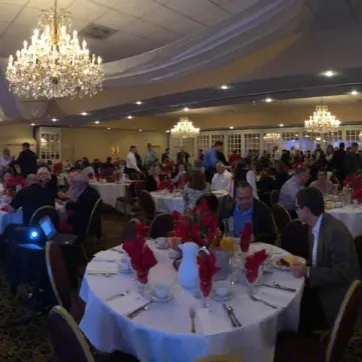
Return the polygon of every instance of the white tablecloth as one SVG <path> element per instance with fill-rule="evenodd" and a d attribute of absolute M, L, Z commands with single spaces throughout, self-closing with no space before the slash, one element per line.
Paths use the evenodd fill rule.
<path fill-rule="evenodd" d="M 342 221 L 347 226 L 351 233 L 353 237 L 360 235 L 362 235 L 362 206 L 358 205 L 359 206 L 346 206 L 342 208 L 337 208 L 326 211 L 336 218 Z"/>
<path fill-rule="evenodd" d="M 103 202 L 104 203 L 114 207 L 116 206 L 116 201 L 118 197 L 123 197 L 125 196 L 126 188 L 126 183 L 103 183 L 95 182 L 90 184 L 93 187 L 99 192 Z"/>
<path fill-rule="evenodd" d="M 159 212 L 172 213 L 174 210 L 183 213 L 185 210 L 185 203 L 182 196 L 176 196 L 172 194 L 168 193 L 164 193 L 163 191 L 158 191 L 154 192 L 150 192 L 155 202 L 156 207 L 156 211 Z M 218 191 L 214 192 L 219 199 L 228 195 L 227 191 Z"/>
<path fill-rule="evenodd" d="M 142 362 L 191 362 L 200 357 L 211 354 L 226 353 L 239 357 L 243 362 L 273 362 L 274 350 L 277 332 L 282 329 L 296 330 L 299 322 L 299 308 L 304 283 L 304 279 L 295 279 L 289 272 L 275 271 L 271 274 L 264 274 L 264 282 L 276 281 L 281 284 L 297 289 L 296 293 L 283 291 L 260 286 L 256 288 L 258 295 L 280 307 L 275 310 L 261 303 L 251 301 L 247 294 L 248 288 L 244 285 L 235 285 L 235 297 L 226 303 L 234 308 L 237 316 L 244 327 L 237 329 L 232 328 L 220 302 L 211 301 L 211 314 L 205 309 L 201 309 L 201 302 L 176 283 L 174 289 L 174 299 L 166 303 L 153 303 L 150 310 L 142 312 L 133 321 L 124 316 L 142 303 L 134 288 L 133 275 L 118 274 L 111 277 L 86 275 L 83 280 L 79 296 L 86 302 L 86 309 L 80 327 L 92 344 L 99 350 L 106 352 L 120 350 L 133 354 Z M 158 264 L 151 270 L 149 279 L 151 284 L 161 281 L 177 281 L 177 275 L 168 256 L 168 252 L 154 249 Z M 112 263 L 92 260 L 87 267 L 87 271 L 116 271 L 116 262 Z M 196 334 L 190 334 L 189 306 L 197 307 Z M 103 251 L 103 257 L 108 260 L 116 260 L 121 256 L 116 251 Z M 107 297 L 123 292 L 129 289 L 133 290 L 128 296 L 106 301 Z M 251 248 L 260 250 L 264 244 L 256 243 Z M 276 247 L 274 251 L 282 251 Z"/>

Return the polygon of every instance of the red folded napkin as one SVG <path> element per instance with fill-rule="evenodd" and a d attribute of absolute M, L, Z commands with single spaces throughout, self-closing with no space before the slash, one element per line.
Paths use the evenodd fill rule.
<path fill-rule="evenodd" d="M 1 211 L 7 212 L 11 211 L 9 209 L 9 206 L 7 205 L 3 207 L 2 206 Z"/>
<path fill-rule="evenodd" d="M 86 176 L 91 180 L 95 179 L 94 178 L 94 174 L 92 173 L 90 173 Z"/>
<path fill-rule="evenodd" d="M 148 282 L 148 274 L 150 269 L 158 263 L 151 249 L 145 244 L 143 244 L 136 240 L 130 240 L 123 243 L 123 249 L 127 252 L 131 259 L 131 263 L 132 267 L 137 273 L 137 278 L 140 283 L 145 284 Z"/>
<path fill-rule="evenodd" d="M 213 275 L 214 275 L 221 269 L 217 267 L 216 266 L 216 258 L 214 254 L 210 252 L 209 253 L 203 256 L 198 258 L 199 269 L 200 287 L 202 293 L 205 298 L 210 294 L 212 286 L 212 281 Z"/>
<path fill-rule="evenodd" d="M 251 223 L 246 223 L 243 231 L 241 232 L 240 233 L 240 245 L 241 251 L 245 253 L 248 252 L 250 246 L 251 234 L 252 234 Z"/>
<path fill-rule="evenodd" d="M 263 249 L 247 257 L 244 264 L 246 277 L 249 283 L 253 283 L 257 280 L 260 265 L 265 261 L 268 256 L 265 251 L 265 249 Z"/>

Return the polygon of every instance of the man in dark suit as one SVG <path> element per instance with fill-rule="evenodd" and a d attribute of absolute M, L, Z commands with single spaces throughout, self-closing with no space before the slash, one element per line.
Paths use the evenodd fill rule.
<path fill-rule="evenodd" d="M 291 265 L 291 271 L 295 277 L 306 277 L 306 283 L 301 306 L 300 329 L 305 332 L 332 327 L 346 292 L 351 283 L 358 278 L 359 272 L 357 257 L 352 237 L 346 226 L 331 215 L 324 212 L 324 200 L 321 191 L 315 188 L 307 188 L 299 191 L 296 198 L 296 210 L 301 221 L 307 223 L 311 229 L 309 241 L 310 251 L 307 265 L 299 263 Z"/>
<path fill-rule="evenodd" d="M 358 151 L 359 145 L 355 142 L 354 141 L 351 145 L 351 149 L 345 155 L 344 163 L 345 167 L 346 176 L 355 174 L 357 170 L 361 169 L 361 160 Z"/>
<path fill-rule="evenodd" d="M 335 152 L 332 161 L 334 166 L 337 171 L 337 176 L 340 183 L 342 185 L 345 178 L 345 166 L 344 164 L 346 151 L 345 150 L 345 145 L 342 141 L 339 145 L 339 149 Z"/>
<path fill-rule="evenodd" d="M 221 205 L 219 215 L 219 221 L 232 217 L 234 222 L 234 229 L 233 233 L 235 237 L 239 237 L 240 234 L 244 229 L 246 223 L 251 223 L 252 227 L 252 241 L 264 242 L 267 243 L 274 244 L 275 240 L 275 229 L 271 213 L 269 207 L 253 197 L 252 188 L 249 183 L 243 181 L 238 184 L 235 190 L 235 200 L 230 198 L 225 201 L 224 205 Z M 219 226 L 223 229 L 223 224 Z"/>
<path fill-rule="evenodd" d="M 67 220 L 68 224 L 72 227 L 72 233 L 76 235 L 81 236 L 85 235 L 88 223 L 94 206 L 100 197 L 98 191 L 93 188 L 89 186 L 88 178 L 84 175 L 79 173 L 80 174 L 76 174 L 72 180 L 72 186 L 74 191 L 74 195 L 67 194 L 68 201 L 66 205 L 66 210 L 70 212 Z"/>
<path fill-rule="evenodd" d="M 22 149 L 24 149 L 20 153 L 17 160 L 16 160 L 11 164 L 19 165 L 21 172 L 21 174 L 25 177 L 30 174 L 36 174 L 37 170 L 37 158 L 36 154 L 32 151 L 30 149 L 30 144 L 26 142 L 22 144 Z"/>

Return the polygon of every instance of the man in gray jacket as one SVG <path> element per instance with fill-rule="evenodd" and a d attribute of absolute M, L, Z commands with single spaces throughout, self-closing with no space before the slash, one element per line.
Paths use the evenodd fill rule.
<path fill-rule="evenodd" d="M 306 277 L 306 283 L 301 306 L 300 326 L 302 331 L 308 332 L 314 329 L 328 328 L 332 327 L 347 290 L 351 283 L 358 278 L 359 270 L 356 252 L 351 234 L 345 225 L 331 215 L 324 212 L 324 201 L 322 193 L 316 188 L 307 188 L 298 192 L 296 199 L 296 210 L 300 220 L 311 227 L 309 241 L 310 250 L 307 265 L 301 264 L 295 264 L 290 267 L 294 277 Z"/>
<path fill-rule="evenodd" d="M 344 165 L 345 167 L 345 172 L 347 176 L 355 174 L 357 170 L 361 169 L 361 158 L 358 152 L 358 148 L 359 148 L 358 144 L 354 141 L 351 145 L 351 149 L 345 155 Z"/>

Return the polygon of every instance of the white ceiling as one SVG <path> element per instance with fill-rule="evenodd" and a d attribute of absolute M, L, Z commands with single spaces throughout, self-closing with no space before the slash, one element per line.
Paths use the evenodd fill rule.
<path fill-rule="evenodd" d="M 119 31 L 107 39 L 87 39 L 91 51 L 100 55 L 107 61 L 124 58 L 158 48 L 210 26 L 250 6 L 255 0 L 58 0 L 59 6 L 70 11 L 72 16 L 73 28 L 79 31 L 90 23 L 103 25 Z M 29 40 L 33 30 L 36 26 L 40 10 L 51 8 L 53 0 L 0 0 L 0 57 L 7 57 L 21 47 L 24 40 Z"/>

